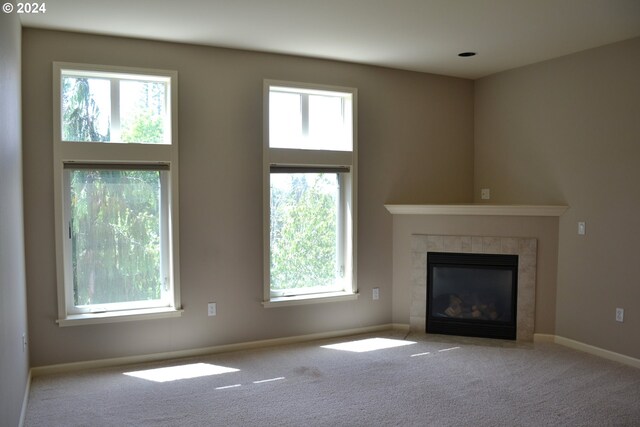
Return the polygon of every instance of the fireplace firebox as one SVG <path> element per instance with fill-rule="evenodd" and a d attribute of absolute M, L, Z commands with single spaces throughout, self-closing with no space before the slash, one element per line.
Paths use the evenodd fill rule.
<path fill-rule="evenodd" d="M 428 252 L 427 257 L 427 295 L 426 332 L 431 333 L 516 340 L 518 255 Z"/>

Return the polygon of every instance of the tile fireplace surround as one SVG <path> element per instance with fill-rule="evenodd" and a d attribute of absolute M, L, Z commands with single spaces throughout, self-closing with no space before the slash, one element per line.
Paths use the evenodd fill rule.
<path fill-rule="evenodd" d="M 535 314 L 535 298 L 537 255 L 537 240 L 533 238 L 474 236 L 433 235 L 411 235 L 411 281 L 412 295 L 410 311 L 410 329 L 414 331 L 425 332 L 426 315 L 427 273 L 427 252 L 448 252 L 486 254 L 505 254 L 518 255 L 517 331 L 517 341 L 533 341 Z"/>

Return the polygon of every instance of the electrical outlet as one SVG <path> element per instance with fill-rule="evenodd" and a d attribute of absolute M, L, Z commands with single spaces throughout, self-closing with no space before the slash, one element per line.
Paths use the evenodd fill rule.
<path fill-rule="evenodd" d="M 623 322 L 624 320 L 624 309 L 622 308 L 616 308 L 616 321 L 619 322 Z"/>
<path fill-rule="evenodd" d="M 23 352 L 26 352 L 27 342 L 26 338 L 26 334 L 24 332 L 22 335 L 22 348 Z"/>
<path fill-rule="evenodd" d="M 217 304 L 214 302 L 210 302 L 212 303 L 208 303 L 208 316 L 216 316 L 217 312 Z"/>
<path fill-rule="evenodd" d="M 484 200 L 489 200 L 490 198 L 490 189 L 488 188 L 485 188 L 481 189 L 481 199 Z"/>
<path fill-rule="evenodd" d="M 372 297 L 373 300 L 379 300 L 379 288 L 373 288 Z"/>

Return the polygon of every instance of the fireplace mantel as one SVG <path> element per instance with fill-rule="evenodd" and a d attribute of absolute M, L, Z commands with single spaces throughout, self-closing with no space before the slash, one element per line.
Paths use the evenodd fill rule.
<path fill-rule="evenodd" d="M 423 204 L 386 204 L 385 207 L 391 214 L 398 215 L 483 215 L 506 216 L 523 216 L 560 217 L 568 208 L 568 206 L 560 205 L 501 205 L 479 204 L 457 204 L 445 205 Z"/>

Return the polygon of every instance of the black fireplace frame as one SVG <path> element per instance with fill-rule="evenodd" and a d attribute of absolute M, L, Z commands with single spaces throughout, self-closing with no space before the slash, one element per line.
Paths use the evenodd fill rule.
<path fill-rule="evenodd" d="M 427 307 L 425 331 L 429 333 L 465 336 L 517 340 L 517 302 L 518 280 L 518 255 L 466 253 L 437 252 L 427 252 Z M 435 317 L 431 312 L 432 308 L 433 294 L 431 283 L 433 283 L 433 269 L 437 266 L 450 266 L 474 268 L 501 269 L 511 271 L 512 275 L 512 286 L 511 317 L 509 321 L 500 321 Z"/>

